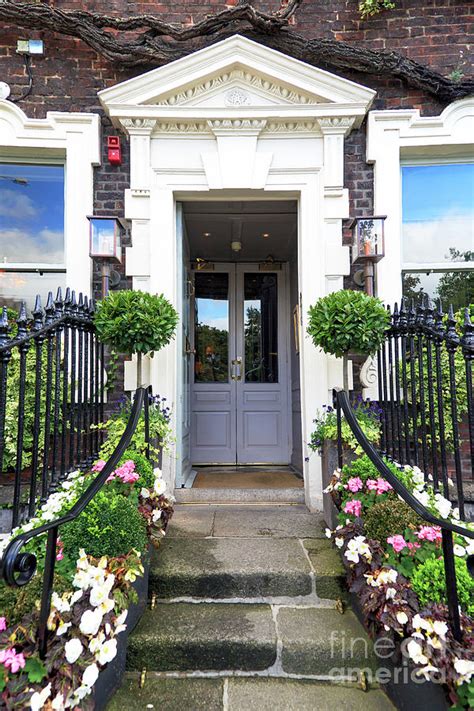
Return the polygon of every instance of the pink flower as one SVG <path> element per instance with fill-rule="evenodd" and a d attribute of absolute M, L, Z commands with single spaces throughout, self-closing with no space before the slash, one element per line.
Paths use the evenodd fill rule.
<path fill-rule="evenodd" d="M 61 561 L 64 557 L 63 551 L 64 547 L 64 546 L 63 542 L 59 539 L 58 538 L 57 547 L 56 561 Z"/>
<path fill-rule="evenodd" d="M 377 488 L 377 480 L 371 479 L 367 479 L 366 482 L 367 489 L 372 490 L 376 490 Z"/>
<path fill-rule="evenodd" d="M 345 513 L 351 514 L 357 517 L 360 516 L 362 505 L 360 500 L 353 500 L 347 501 L 343 509 Z"/>
<path fill-rule="evenodd" d="M 120 479 L 124 483 L 132 484 L 136 482 L 139 478 L 139 474 L 135 470 L 135 464 L 133 460 L 129 460 L 119 467 L 108 477 L 107 482 L 111 481 L 115 479 Z"/>
<path fill-rule="evenodd" d="M 16 673 L 25 666 L 25 661 L 24 657 L 22 653 L 17 654 L 15 648 L 13 648 L 6 650 L 0 650 L 0 662 L 8 669 L 9 667 L 12 673 Z"/>
<path fill-rule="evenodd" d="M 94 465 L 92 468 L 92 471 L 95 472 L 101 472 L 104 467 L 106 463 L 104 460 L 98 460 Z"/>
<path fill-rule="evenodd" d="M 380 495 L 389 491 L 392 490 L 392 486 L 384 479 L 382 478 L 378 478 L 377 481 L 376 491 L 377 495 Z"/>
<path fill-rule="evenodd" d="M 415 550 L 421 547 L 421 544 L 417 543 L 407 542 L 407 545 L 410 551 Z"/>
<path fill-rule="evenodd" d="M 4 617 L 0 617 L 0 631 L 2 631 L 6 630 L 7 625 L 6 622 L 6 618 Z"/>
<path fill-rule="evenodd" d="M 355 493 L 359 491 L 363 488 L 363 483 L 360 477 L 353 477 L 349 479 L 347 483 L 347 487 L 351 492 Z"/>
<path fill-rule="evenodd" d="M 439 542 L 442 540 L 442 536 L 440 527 L 436 526 L 421 526 L 419 531 L 416 533 L 417 537 L 421 540 L 426 540 L 432 542 Z"/>
<path fill-rule="evenodd" d="M 394 550 L 398 553 L 402 551 L 406 546 L 407 548 L 407 543 L 402 535 L 398 534 L 387 538 L 387 542 L 393 546 Z"/>

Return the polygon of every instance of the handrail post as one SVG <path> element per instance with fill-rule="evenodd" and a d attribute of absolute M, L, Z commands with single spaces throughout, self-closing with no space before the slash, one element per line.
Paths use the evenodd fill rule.
<path fill-rule="evenodd" d="M 38 634 L 38 645 L 40 658 L 44 660 L 47 650 L 47 636 L 48 632 L 47 625 L 51 609 L 51 600 L 54 578 L 56 558 L 56 550 L 58 534 L 58 527 L 56 526 L 48 531 L 42 593 L 39 619 Z"/>
<path fill-rule="evenodd" d="M 447 601 L 450 621 L 453 635 L 457 641 L 461 641 L 462 637 L 459 609 L 459 601 L 457 591 L 457 586 L 455 562 L 453 547 L 453 536 L 452 531 L 442 528 L 442 544 L 446 583 Z"/>
<path fill-rule="evenodd" d="M 342 432 L 342 419 L 341 406 L 339 400 L 337 396 L 337 391 L 333 389 L 333 404 L 336 409 L 337 425 L 337 445 L 338 467 L 341 470 L 343 466 L 343 455 Z"/>

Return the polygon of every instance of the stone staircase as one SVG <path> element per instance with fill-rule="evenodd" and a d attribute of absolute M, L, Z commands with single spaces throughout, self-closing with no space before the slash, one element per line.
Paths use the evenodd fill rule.
<path fill-rule="evenodd" d="M 249 708 L 256 711 L 385 710 L 393 708 L 387 697 L 377 687 L 362 691 L 367 677 L 376 665 L 372 647 L 362 627 L 350 609 L 344 611 L 344 592 L 341 586 L 343 571 L 338 555 L 324 536 L 324 524 L 320 516 L 310 514 L 304 506 L 233 506 L 179 505 L 166 539 L 153 562 L 150 577 L 151 605 L 129 639 L 126 676 L 107 711 L 121 711 L 137 709 L 163 709 L 181 711 L 216 710 L 245 711 Z"/>

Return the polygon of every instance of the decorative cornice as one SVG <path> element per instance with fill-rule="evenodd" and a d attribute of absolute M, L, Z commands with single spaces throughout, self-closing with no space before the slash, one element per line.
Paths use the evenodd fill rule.
<path fill-rule="evenodd" d="M 147 135 L 151 133 L 155 127 L 156 123 L 156 119 L 142 118 L 120 118 L 120 124 L 126 129 L 128 133 L 137 134 Z"/>
<path fill-rule="evenodd" d="M 263 131 L 264 134 L 279 133 L 286 133 L 290 134 L 297 133 L 303 133 L 320 135 L 319 123 L 316 121 L 300 120 L 302 121 L 295 120 L 293 121 L 284 120 L 280 121 L 268 121 Z"/>
<path fill-rule="evenodd" d="M 221 88 L 225 88 L 232 82 L 242 82 L 244 86 L 230 87 L 225 96 L 226 106 L 252 105 L 251 97 L 245 89 L 253 88 L 269 97 L 275 97 L 280 103 L 305 105 L 320 103 L 310 94 L 295 91 L 281 84 L 244 70 L 236 69 L 206 80 L 161 99 L 155 105 L 169 106 L 185 105 L 191 103 L 205 94 L 210 94 Z"/>
<path fill-rule="evenodd" d="M 341 134 L 345 135 L 349 133 L 355 121 L 354 117 L 320 117 L 318 121 L 322 134 Z"/>

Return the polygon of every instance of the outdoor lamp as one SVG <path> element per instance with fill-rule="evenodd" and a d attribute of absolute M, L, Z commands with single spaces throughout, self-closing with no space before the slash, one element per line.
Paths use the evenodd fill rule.
<path fill-rule="evenodd" d="M 372 296 L 375 294 L 375 269 L 374 264 L 385 256 L 384 233 L 384 223 L 387 216 L 367 216 L 369 217 L 354 218 L 351 224 L 353 230 L 352 253 L 352 263 L 361 264 L 362 268 L 354 273 L 354 281 L 359 286 L 363 286 L 368 294 Z"/>
<path fill-rule="evenodd" d="M 123 224 L 118 218 L 107 216 L 89 216 L 90 230 L 90 245 L 89 254 L 91 258 L 100 258 L 103 260 L 102 265 L 102 299 L 106 296 L 109 290 L 109 283 L 111 275 L 110 268 L 110 260 L 122 261 L 122 252 L 120 235 Z"/>

